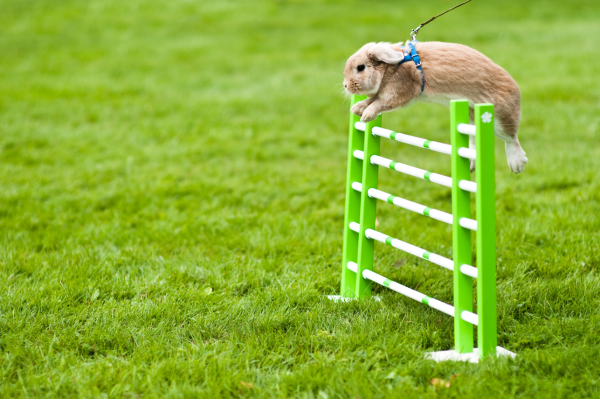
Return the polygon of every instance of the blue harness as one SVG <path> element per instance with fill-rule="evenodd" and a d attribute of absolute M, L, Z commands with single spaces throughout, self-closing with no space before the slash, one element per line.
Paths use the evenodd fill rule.
<path fill-rule="evenodd" d="M 421 87 L 421 92 L 424 92 L 425 82 L 424 74 L 423 72 L 420 59 L 415 47 L 416 39 L 408 43 L 409 51 L 405 55 L 403 60 L 398 63 L 398 66 L 408 61 L 413 61 L 416 67 L 419 71 L 421 75 L 422 80 Z M 403 49 L 405 47 L 400 47 Z"/>

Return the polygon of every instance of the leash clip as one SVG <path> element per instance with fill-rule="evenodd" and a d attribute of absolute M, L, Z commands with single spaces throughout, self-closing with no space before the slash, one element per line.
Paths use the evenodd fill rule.
<path fill-rule="evenodd" d="M 419 25 L 418 27 L 412 30 L 411 31 L 410 35 L 412 39 L 412 41 L 416 41 L 416 36 L 423 25 Z"/>

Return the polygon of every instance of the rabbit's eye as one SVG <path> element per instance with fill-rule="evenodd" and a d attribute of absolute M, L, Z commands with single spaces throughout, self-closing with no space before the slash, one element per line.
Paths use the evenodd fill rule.
<path fill-rule="evenodd" d="M 365 70 L 365 66 L 363 63 L 361 66 L 360 64 L 357 68 L 358 71 L 360 72 Z"/>

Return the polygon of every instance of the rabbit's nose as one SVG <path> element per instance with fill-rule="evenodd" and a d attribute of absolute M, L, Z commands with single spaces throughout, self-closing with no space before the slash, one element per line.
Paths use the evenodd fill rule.
<path fill-rule="evenodd" d="M 347 84 L 344 84 L 344 87 L 347 88 Z"/>

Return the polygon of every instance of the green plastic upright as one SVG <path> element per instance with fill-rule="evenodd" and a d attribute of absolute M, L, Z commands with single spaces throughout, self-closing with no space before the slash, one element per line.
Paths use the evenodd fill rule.
<path fill-rule="evenodd" d="M 452 152 L 451 156 L 452 188 L 453 240 L 453 250 L 454 268 L 453 275 L 455 320 L 455 352 L 460 353 L 469 353 L 473 351 L 473 325 L 460 317 L 463 311 L 473 311 L 472 278 L 460 272 L 460 266 L 464 264 L 472 265 L 471 238 L 471 231 L 459 225 L 460 218 L 471 218 L 470 193 L 460 188 L 458 183 L 462 180 L 470 180 L 470 160 L 458 155 L 458 149 L 462 147 L 469 148 L 469 137 L 457 131 L 458 124 L 469 124 L 469 105 L 467 100 L 453 100 L 450 105 L 451 113 L 451 136 Z"/>
<path fill-rule="evenodd" d="M 361 194 L 360 227 L 358 250 L 358 261 L 356 281 L 356 292 L 359 298 L 364 298 L 371 295 L 371 282 L 363 278 L 363 271 L 366 269 L 372 270 L 374 257 L 374 240 L 366 238 L 365 231 L 368 229 L 375 229 L 377 199 L 368 196 L 368 190 L 372 188 L 378 189 L 378 165 L 373 164 L 369 161 L 373 155 L 379 155 L 380 151 L 380 137 L 372 134 L 373 127 L 380 126 L 382 118 L 380 114 L 376 119 L 366 124 L 364 139 L 364 157 L 362 173 L 362 190 Z"/>
<path fill-rule="evenodd" d="M 352 183 L 356 181 L 361 182 L 362 178 L 363 162 L 359 159 L 355 158 L 353 154 L 355 150 L 363 151 L 364 145 L 364 133 L 355 128 L 355 123 L 360 121 L 360 117 L 350 113 L 349 139 L 348 148 L 347 173 L 347 179 L 345 205 L 343 256 L 341 280 L 341 297 L 356 297 L 357 293 L 356 288 L 357 274 L 346 267 L 349 261 L 358 263 L 358 234 L 349 228 L 350 222 L 356 222 L 360 221 L 360 213 L 361 193 L 352 189 Z M 366 96 L 352 95 L 352 105 L 362 100 L 366 99 Z"/>
<path fill-rule="evenodd" d="M 476 203 L 476 212 L 478 224 L 477 235 L 477 266 L 478 270 L 477 289 L 478 339 L 479 354 L 481 358 L 496 355 L 497 337 L 496 282 L 495 193 L 494 110 L 493 104 L 477 104 L 475 108 L 476 142 L 476 180 L 477 184 Z"/>

